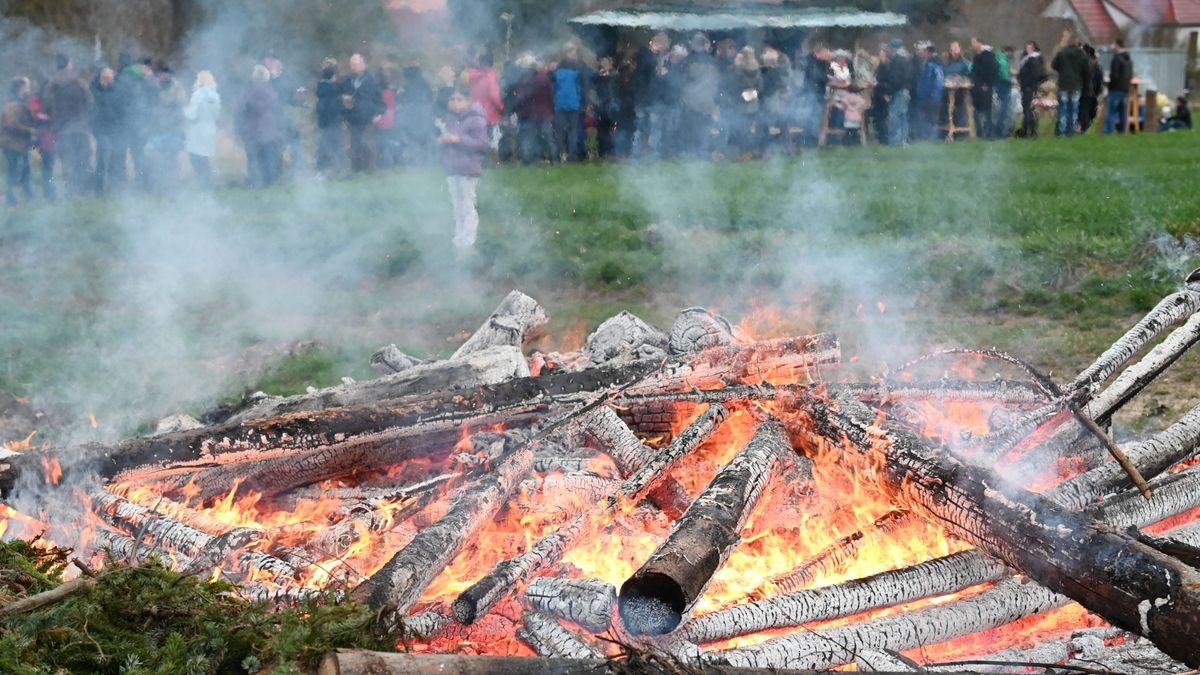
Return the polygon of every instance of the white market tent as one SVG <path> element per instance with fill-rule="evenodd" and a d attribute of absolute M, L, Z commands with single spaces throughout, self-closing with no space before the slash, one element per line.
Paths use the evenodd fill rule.
<path fill-rule="evenodd" d="M 686 8 L 673 7 L 668 9 L 636 8 L 595 11 L 572 19 L 571 23 L 577 26 L 586 26 L 675 31 L 682 32 L 772 28 L 777 29 L 850 28 L 881 28 L 907 25 L 907 19 L 902 15 L 890 12 L 872 12 L 849 9 L 789 8 L 762 7 L 758 8 L 724 8 L 708 7 Z"/>

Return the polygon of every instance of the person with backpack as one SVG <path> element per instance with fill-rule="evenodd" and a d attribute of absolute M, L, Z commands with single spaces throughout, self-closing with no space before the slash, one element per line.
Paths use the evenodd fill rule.
<path fill-rule="evenodd" d="M 1036 138 L 1038 134 L 1038 121 L 1034 103 L 1039 89 L 1048 78 L 1044 61 L 1039 48 L 1036 42 L 1031 41 L 1026 43 L 1023 55 L 1019 65 L 1017 81 L 1020 88 L 1023 119 L 1022 118 L 1021 136 L 1025 138 Z"/>

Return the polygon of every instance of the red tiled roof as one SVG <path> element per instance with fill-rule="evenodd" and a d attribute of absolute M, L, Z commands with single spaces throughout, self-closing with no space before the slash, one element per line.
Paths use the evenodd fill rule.
<path fill-rule="evenodd" d="M 1090 38 L 1099 43 L 1107 43 L 1117 38 L 1120 32 L 1114 20 L 1104 5 L 1103 0 L 1069 0 Z"/>
<path fill-rule="evenodd" d="M 1200 0 L 1109 0 L 1111 4 L 1140 24 L 1162 26 L 1200 24 Z"/>

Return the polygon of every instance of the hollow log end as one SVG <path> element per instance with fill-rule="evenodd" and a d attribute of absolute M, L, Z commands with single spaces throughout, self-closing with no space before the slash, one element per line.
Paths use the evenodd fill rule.
<path fill-rule="evenodd" d="M 619 613 L 626 630 L 633 635 L 661 635 L 669 633 L 680 625 L 687 602 L 684 591 L 675 580 L 665 574 L 648 573 L 641 575 L 637 575 L 627 581 L 621 588 L 618 605 Z"/>
<path fill-rule="evenodd" d="M 470 625 L 478 619 L 478 605 L 474 598 L 469 595 L 469 592 L 465 592 L 457 597 L 451 604 L 451 613 L 454 619 L 459 623 L 465 625 Z"/>

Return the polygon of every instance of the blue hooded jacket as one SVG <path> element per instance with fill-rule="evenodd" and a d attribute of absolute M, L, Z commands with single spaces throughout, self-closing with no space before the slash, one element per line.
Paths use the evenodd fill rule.
<path fill-rule="evenodd" d="M 556 111 L 573 112 L 582 111 L 584 102 L 583 80 L 581 70 L 573 65 L 562 65 L 553 72 L 554 96 L 554 107 Z"/>
<path fill-rule="evenodd" d="M 944 87 L 944 73 L 942 65 L 937 59 L 933 58 L 926 62 L 916 87 L 916 96 L 919 101 L 940 101 Z"/>

